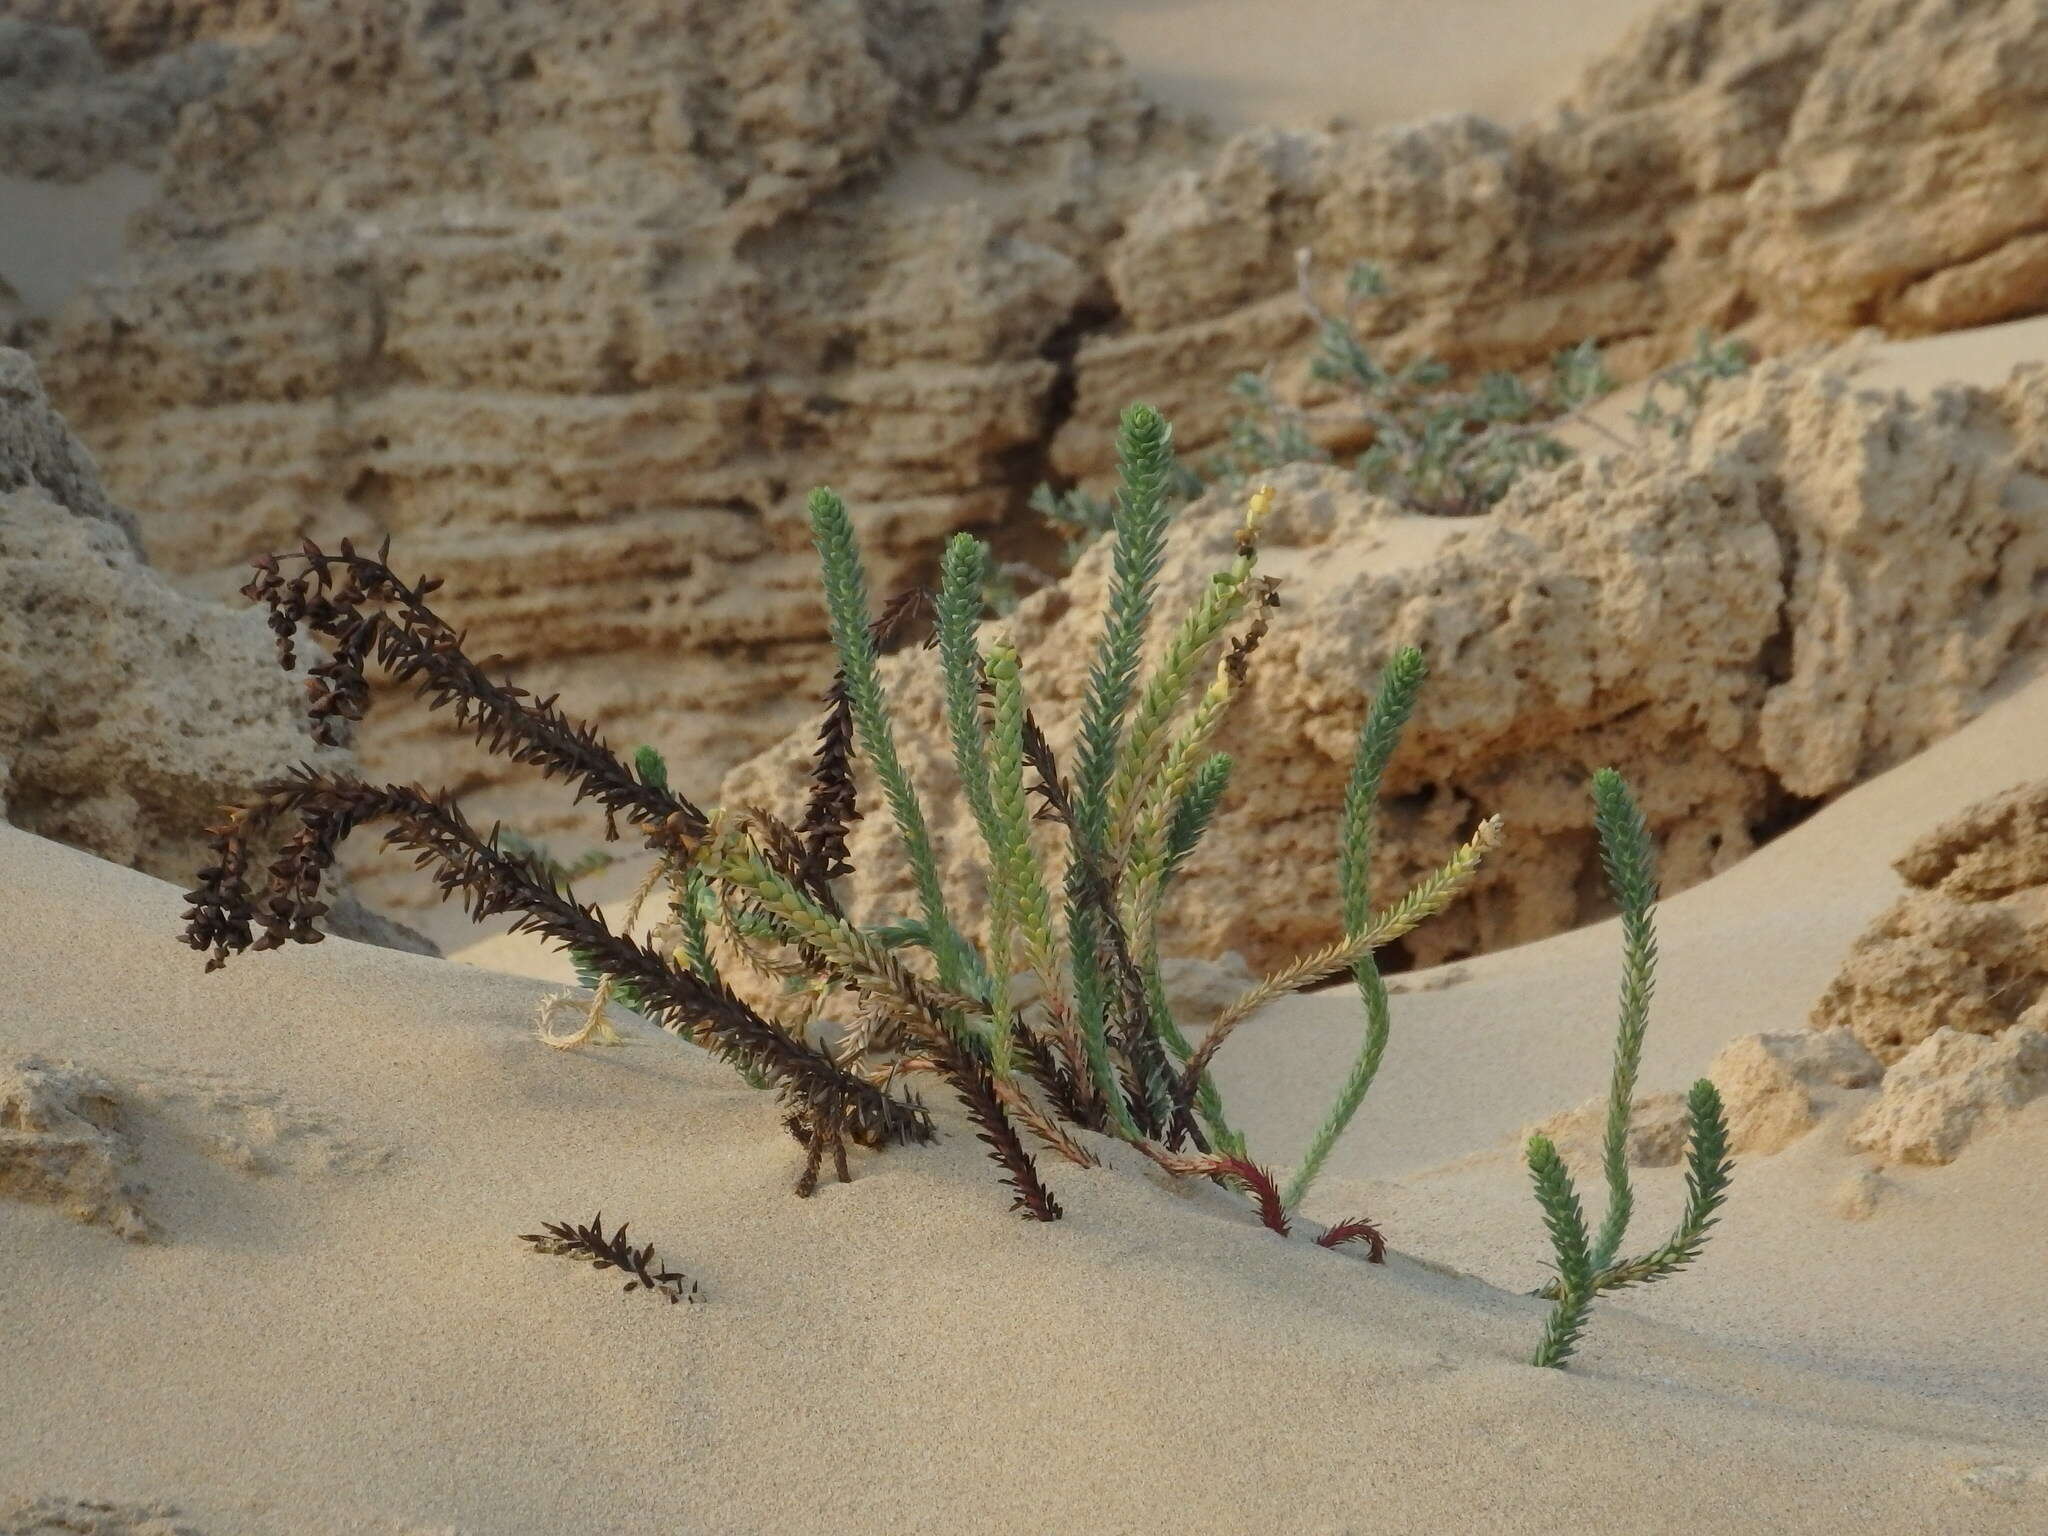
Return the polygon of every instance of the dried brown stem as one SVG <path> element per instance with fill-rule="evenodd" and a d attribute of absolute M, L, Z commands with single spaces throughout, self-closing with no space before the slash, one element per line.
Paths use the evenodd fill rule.
<path fill-rule="evenodd" d="M 576 781 L 575 799 L 594 798 L 605 808 L 608 835 L 617 836 L 616 819 L 622 816 L 642 830 L 650 847 L 685 858 L 709 825 L 701 809 L 665 788 L 640 782 L 614 755 L 592 727 L 572 721 L 555 707 L 556 696 L 535 700 L 525 689 L 492 679 L 484 668 L 497 658 L 474 663 L 463 653 L 463 638 L 426 605 L 425 598 L 442 585 L 436 577 L 406 585 L 383 563 L 389 540 L 376 559 L 357 555 L 346 538 L 332 556 L 308 540 L 301 548 L 305 572 L 287 580 L 275 554 L 253 561 L 257 575 L 241 592 L 265 604 L 283 668 L 294 668 L 294 637 L 301 626 L 332 641 L 334 655 L 308 669 L 308 711 L 315 740 L 334 745 L 337 720 L 361 720 L 370 702 L 365 666 L 373 657 L 398 683 L 418 681 L 416 692 L 433 710 L 452 705 L 456 719 L 493 753 L 538 768 L 544 778 L 564 777 Z"/>
<path fill-rule="evenodd" d="M 544 1233 L 522 1234 L 520 1238 L 541 1253 L 578 1258 L 600 1269 L 613 1268 L 632 1276 L 622 1290 L 627 1294 L 639 1288 L 665 1297 L 670 1303 L 703 1301 L 697 1282 L 681 1271 L 654 1268 L 655 1250 L 651 1243 L 636 1251 L 625 1241 L 629 1223 L 622 1222 L 609 1237 L 603 1232 L 601 1211 L 587 1226 L 570 1222 L 544 1223 Z"/>
<path fill-rule="evenodd" d="M 851 704 L 842 667 L 825 695 L 827 710 L 819 731 L 805 815 L 796 831 L 805 849 L 798 885 L 835 915 L 843 915 L 829 882 L 853 872 L 846 838 L 850 825 L 861 818 L 853 773 L 856 741 Z M 888 601 L 870 625 L 871 638 L 878 649 L 907 630 L 914 619 L 932 611 L 930 590 L 913 586 Z M 927 649 L 936 642 L 935 631 L 923 641 Z"/>
<path fill-rule="evenodd" d="M 785 1099 L 817 1124 L 840 1128 L 866 1147 L 931 1139 L 931 1124 L 922 1105 L 894 1101 L 819 1050 L 770 1024 L 724 987 L 677 965 L 649 944 L 611 933 L 595 909 L 577 904 L 529 860 L 501 851 L 475 832 L 449 795 L 431 799 L 420 789 L 389 785 L 379 788 L 347 775 L 324 775 L 304 767 L 258 786 L 258 799 L 215 831 L 216 862 L 189 893 L 187 943 L 196 949 L 214 948 L 207 970 L 217 969 L 231 952 L 318 941 L 319 879 L 350 830 L 367 821 L 390 820 L 387 844 L 415 851 L 418 866 L 439 865 L 434 877 L 444 899 L 459 891 L 473 920 L 515 911 L 514 932 L 531 932 L 585 955 L 593 967 L 630 985 L 647 1010 L 674 1030 L 692 1032 L 723 1057 L 754 1069 L 783 1091 Z M 298 818 L 298 828 L 274 865 L 260 920 L 246 883 L 245 839 L 254 832 L 286 815 Z M 251 942 L 250 926 L 259 919 L 265 932 Z"/>

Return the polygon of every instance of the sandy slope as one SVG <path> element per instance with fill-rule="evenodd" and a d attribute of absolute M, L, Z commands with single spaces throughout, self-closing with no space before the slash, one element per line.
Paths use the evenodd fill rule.
<path fill-rule="evenodd" d="M 1655 9 L 1650 0 L 1543 0 L 1444 0 L 1425 6 L 1390 0 L 1296 0 L 1247 6 L 1242 0 L 1048 0 L 1047 9 L 1084 23 L 1119 46 L 1149 96 L 1171 107 L 1205 114 L 1225 130 L 1256 125 L 1309 129 L 1337 116 L 1367 125 L 1403 122 L 1445 111 L 1470 111 L 1512 122 L 1528 118 L 1563 94 L 1588 62 L 1611 48 L 1637 19 Z"/>
<path fill-rule="evenodd" d="M 0 825 L 0 1066 L 35 1054 L 100 1070 L 121 1092 L 160 1242 L 134 1246 L 49 1208 L 0 1199 L 0 1536 L 30 1528 L 9 1501 L 41 1494 L 169 1506 L 204 1535 L 346 1532 L 1672 1530 L 1896 1533 L 2048 1531 L 2048 1346 L 2038 1322 L 2048 1258 L 2048 1100 L 1944 1169 L 1899 1171 L 1871 1220 L 1841 1221 L 1827 1199 L 1850 1167 L 1836 1125 L 1740 1170 L 1724 1223 L 1696 1273 L 1602 1307 L 1569 1374 L 1528 1369 L 1546 1243 L 1507 1136 L 1600 1090 L 1607 1067 L 1618 942 L 1610 924 L 1465 964 L 1459 985 L 1401 996 L 1387 1070 L 1308 1208 L 1321 1219 L 1369 1209 L 1398 1249 L 1385 1270 L 1263 1232 L 1221 1191 L 1162 1186 L 1125 1152 L 1098 1175 L 1046 1164 L 1068 1216 L 1050 1228 L 1021 1223 L 950 1105 L 940 1146 L 857 1159 L 855 1183 L 792 1199 L 798 1155 L 766 1103 L 696 1052 L 634 1024 L 635 1045 L 559 1055 L 531 1038 L 539 981 L 346 943 L 241 958 L 213 976 L 179 943 L 176 888 Z M 1915 834 L 2048 762 L 2048 680 L 2033 680 L 1961 732 L 1661 910 L 1664 962 L 1643 1087 L 1681 1087 L 1732 1036 L 1798 1026 L 1856 934 L 1897 889 L 1887 863 Z M 1428 9 L 1296 0 L 1232 28 L 1222 0 L 1058 2 L 1116 37 L 1161 98 L 1239 122 L 1390 121 L 1448 107 L 1524 116 L 1647 6 L 1638 0 L 1543 8 L 1468 0 Z M 1276 1007 L 1222 1054 L 1223 1086 L 1259 1153 L 1283 1165 L 1300 1146 L 1358 1038 L 1356 999 L 1340 990 Z M 525 1254 L 513 1234 L 602 1208 L 707 1286 L 706 1306 L 667 1308 L 571 1263 Z M 2040 322 L 1927 343 L 1872 380 L 1915 387 L 2048 354 Z M 1644 1172 L 1638 1234 L 1669 1219 L 1678 1178 Z M 1318 83 L 1299 84 L 1303 38 L 1314 39 Z M 528 966 L 515 943 L 468 957 Z M 152 1529 L 114 1514 L 101 1531 Z"/>
<path fill-rule="evenodd" d="M 1835 1122 L 1775 1158 L 1749 1160 L 1709 1256 L 1686 1281 L 1639 1292 L 1617 1306 L 1824 1367 L 1901 1383 L 1939 1381 L 2048 1425 L 2048 1340 L 2026 1321 L 2048 1268 L 2048 1228 L 2037 1199 L 2048 1178 L 2048 1101 L 2036 1103 L 2010 1136 L 1987 1138 L 1946 1169 L 1894 1168 L 1875 1216 L 1853 1223 L 1831 1214 L 1828 1197 L 1864 1160 L 1845 1151 Z M 1396 1037 L 1365 1122 L 1341 1145 L 1308 1209 L 1330 1219 L 1352 1204 L 1387 1211 L 1420 1251 L 1520 1289 L 1545 1278 L 1513 1137 L 1525 1124 L 1604 1092 L 1620 954 L 1618 924 L 1607 923 L 1455 966 L 1465 982 L 1397 999 Z M 1728 872 L 1661 906 L 1659 995 L 1642 1071 L 1646 1090 L 1682 1089 L 1729 1039 L 1756 1031 L 1799 1029 L 1854 939 L 1903 888 L 1887 865 L 1912 837 L 2048 762 L 2048 679 L 2029 681 L 1950 739 L 1856 790 Z M 1347 1065 L 1358 1034 L 1356 995 L 1336 990 L 1297 1001 L 1289 1017 L 1266 1024 L 1267 1060 L 1246 1053 L 1224 1069 L 1224 1093 L 1267 1079 L 1241 1115 L 1255 1146 L 1299 1146 L 1311 1129 L 1313 1084 Z M 1680 1206 L 1681 1170 L 1641 1170 L 1643 1232 L 1666 1227 Z"/>
<path fill-rule="evenodd" d="M 1387 1074 L 1312 1207 L 1326 1217 L 1366 1200 L 1405 1252 L 1466 1265 L 1509 1290 L 1397 1256 L 1386 1269 L 1263 1233 L 1219 1190 L 1164 1190 L 1120 1152 L 1107 1173 L 1050 1168 L 1069 1215 L 1052 1228 L 1017 1221 L 951 1109 L 940 1146 L 859 1160 L 856 1181 L 800 1203 L 786 1192 L 797 1158 L 764 1101 L 668 1038 L 561 1056 L 530 1037 L 539 983 L 342 942 L 241 959 L 212 977 L 177 942 L 173 887 L 0 827 L 0 956 L 19 981 L 0 1005 L 0 1051 L 79 1060 L 117 1083 L 165 1240 L 137 1247 L 43 1207 L 0 1202 L 1 1492 L 171 1502 L 198 1531 L 925 1530 L 1537 1530 L 2040 1531 L 2048 1521 L 2048 1393 L 2033 1284 L 2048 1250 L 2032 1196 L 2048 1172 L 2048 1106 L 1903 1190 L 1858 1228 L 1816 1214 L 1841 1162 L 1819 1138 L 1740 1174 L 1727 1223 L 1698 1274 L 1602 1311 L 1580 1363 L 1565 1376 L 1522 1366 L 1544 1308 L 1512 1291 L 1539 1278 L 1543 1241 L 1519 1171 L 1503 1156 L 1437 1166 L 1595 1090 L 1606 1067 L 1615 938 L 1596 928 L 1472 963 L 1463 985 L 1401 998 Z M 1884 861 L 1913 834 L 2044 760 L 2048 680 L 1664 910 L 1665 969 L 1644 1086 L 1678 1084 L 1733 1033 L 1792 1026 L 1892 882 Z M 1290 1156 L 1358 1029 L 1353 1005 L 1334 992 L 1275 1010 L 1223 1054 L 1225 1089 L 1264 1156 Z M 707 1285 L 708 1305 L 673 1309 L 516 1246 L 513 1234 L 602 1207 Z M 1665 1219 L 1672 1177 L 1647 1175 L 1644 1226 Z"/>

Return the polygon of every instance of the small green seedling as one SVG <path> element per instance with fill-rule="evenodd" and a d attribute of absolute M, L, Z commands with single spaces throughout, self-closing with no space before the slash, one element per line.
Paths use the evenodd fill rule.
<path fill-rule="evenodd" d="M 1627 1139 L 1639 1062 L 1653 988 L 1656 945 L 1651 913 L 1657 895 L 1648 829 L 1620 775 L 1610 767 L 1594 776 L 1596 822 L 1609 881 L 1621 908 L 1625 952 L 1618 1027 L 1603 1150 L 1609 1203 L 1597 1237 L 1589 1239 L 1578 1193 L 1553 1143 L 1541 1134 L 1531 1135 L 1525 1153 L 1557 1258 L 1557 1277 L 1536 1293 L 1557 1302 L 1531 1364 L 1558 1367 L 1570 1356 L 1588 1321 L 1593 1300 L 1600 1292 L 1660 1280 L 1696 1260 L 1726 1196 L 1734 1164 L 1728 1153 L 1728 1129 L 1719 1094 L 1710 1079 L 1696 1080 L 1688 1094 L 1687 1204 L 1676 1228 L 1665 1244 L 1632 1260 L 1616 1260 L 1634 1207 L 1627 1162 Z"/>

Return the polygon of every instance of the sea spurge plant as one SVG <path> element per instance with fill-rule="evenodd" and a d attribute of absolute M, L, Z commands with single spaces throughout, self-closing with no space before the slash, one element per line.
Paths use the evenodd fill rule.
<path fill-rule="evenodd" d="M 1723 1107 L 1713 1082 L 1702 1077 L 1688 1093 L 1688 1202 L 1668 1242 L 1637 1259 L 1615 1262 L 1634 1208 L 1627 1161 L 1627 1135 L 1654 979 L 1656 945 L 1651 913 L 1656 897 L 1653 857 L 1646 824 L 1620 775 L 1610 767 L 1594 775 L 1593 790 L 1603 861 L 1621 912 L 1624 952 L 1618 1025 L 1603 1148 L 1608 1203 L 1597 1238 L 1588 1237 L 1581 1203 L 1570 1174 L 1550 1139 L 1532 1134 L 1525 1153 L 1557 1258 L 1557 1277 L 1536 1293 L 1557 1302 L 1532 1362 L 1538 1366 L 1560 1366 L 1573 1351 L 1599 1292 L 1662 1279 L 1697 1259 L 1726 1195 L 1733 1168 Z"/>
<path fill-rule="evenodd" d="M 467 658 L 459 635 L 426 604 L 438 582 L 407 583 L 351 546 L 261 558 L 246 595 L 265 604 L 287 670 L 300 629 L 327 640 L 333 656 L 310 669 L 309 710 L 320 741 L 368 709 L 370 662 L 454 712 L 488 750 L 568 780 L 605 810 L 607 835 L 636 834 L 654 862 L 620 933 L 572 896 L 560 866 L 471 827 L 451 797 L 301 767 L 226 811 L 186 912 L 186 940 L 221 964 L 231 952 L 319 941 L 320 883 L 350 831 L 376 821 L 478 919 L 498 914 L 568 950 L 597 996 L 586 1031 L 550 1044 L 592 1043 L 607 995 L 726 1061 L 780 1101 L 783 1125 L 805 1151 L 797 1193 L 813 1192 L 828 1154 L 836 1177 L 850 1179 L 849 1150 L 930 1140 L 934 1122 L 907 1084 L 933 1076 L 957 1097 L 1025 1217 L 1049 1222 L 1063 1213 L 1024 1138 L 1080 1168 L 1100 1165 L 1083 1132 L 1113 1139 L 1175 1174 L 1244 1191 L 1262 1224 L 1280 1237 L 1362 1104 L 1390 1045 L 1389 1003 L 1373 954 L 1461 897 L 1505 833 L 1486 817 L 1435 871 L 1382 908 L 1373 906 L 1370 877 L 1376 796 L 1425 676 L 1421 654 L 1404 648 L 1390 658 L 1362 728 L 1336 843 L 1344 905 L 1339 936 L 1271 972 L 1193 1040 L 1177 1021 L 1161 975 L 1159 924 L 1230 785 L 1233 759 L 1214 744 L 1246 687 L 1278 597 L 1256 562 L 1275 497 L 1265 486 L 1250 492 L 1232 555 L 1143 666 L 1175 481 L 1170 429 L 1155 410 L 1134 405 L 1121 422 L 1111 590 L 1078 719 L 1070 777 L 1034 714 L 1018 646 L 979 627 L 990 553 L 969 534 L 948 543 L 936 595 L 910 590 L 874 611 L 849 509 L 827 488 L 808 500 L 838 668 L 826 696 L 801 817 L 789 823 L 762 807 L 701 808 L 680 793 L 653 748 L 623 764 L 594 732 Z M 1623 1138 L 1651 987 L 1647 837 L 1618 779 L 1596 784 L 1602 837 L 1626 912 L 1630 954 L 1614 1083 L 1623 1118 L 1610 1134 L 1610 1216 L 1592 1239 L 1555 1149 L 1530 1152 L 1561 1264 L 1543 1364 L 1564 1358 L 1598 1290 L 1657 1279 L 1692 1259 L 1726 1187 L 1725 1131 L 1709 1084 L 1695 1089 L 1694 1202 L 1669 1243 L 1634 1260 L 1618 1258 L 1628 1207 Z M 1361 992 L 1367 1028 L 1355 1063 L 1285 1183 L 1232 1126 L 1211 1067 L 1223 1045 L 1277 997 L 1349 973 Z M 987 909 L 963 926 L 942 882 L 925 807 L 896 742 L 880 653 L 931 619 L 954 773 L 982 855 Z M 879 783 L 919 910 L 869 924 L 848 914 L 837 885 L 853 869 L 847 830 L 862 815 L 855 760 Z M 1361 1215 L 1326 1228 L 1317 1242 L 1385 1251 L 1381 1229 Z M 665 883 L 671 919 L 646 940 L 629 936 L 642 900 Z M 720 974 L 721 963 L 748 966 L 779 996 L 756 1009 Z M 259 845 L 277 836 L 260 899 L 250 888 Z"/>

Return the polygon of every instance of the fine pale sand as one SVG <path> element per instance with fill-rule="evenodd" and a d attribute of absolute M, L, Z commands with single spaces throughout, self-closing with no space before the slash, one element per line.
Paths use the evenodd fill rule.
<path fill-rule="evenodd" d="M 1569 1374 L 1530 1369 L 1545 1239 L 1504 1135 L 1601 1088 L 1609 1049 L 1618 938 L 1611 923 L 1466 964 L 1462 984 L 1401 996 L 1385 1075 L 1311 1203 L 1318 1218 L 1365 1210 L 1384 1220 L 1398 1250 L 1385 1268 L 1267 1233 L 1220 1190 L 1160 1185 L 1125 1151 L 1096 1174 L 1048 1163 L 1068 1217 L 1049 1227 L 1019 1221 L 950 1104 L 940 1145 L 857 1159 L 856 1180 L 802 1203 L 788 1192 L 798 1157 L 766 1102 L 698 1052 L 629 1019 L 630 1046 L 557 1054 L 530 1033 L 540 982 L 344 942 L 241 958 L 210 977 L 178 942 L 174 887 L 0 827 L 0 955 L 16 982 L 0 1005 L 0 1050 L 80 1062 L 115 1083 L 161 1242 L 133 1245 L 41 1206 L 0 1201 L 0 1293 L 6 1296 L 0 1423 L 0 1492 L 170 1503 L 200 1532 L 1507 1530 L 2039 1531 L 2048 1527 L 2048 1353 L 2036 1317 L 2047 1251 L 2048 1101 L 1938 1170 L 1894 1170 L 1897 1189 L 1861 1224 L 1826 1215 L 1825 1197 L 1849 1166 L 1833 1126 L 1739 1172 L 1724 1223 L 1694 1274 L 1602 1306 Z M 1661 910 L 1664 961 L 1643 1086 L 1680 1086 L 1734 1033 L 1797 1026 L 1853 937 L 1895 889 L 1885 861 L 1913 835 L 2048 758 L 2048 678 L 2023 685 L 1967 728 Z M 1223 1088 L 1254 1146 L 1281 1160 L 1299 1146 L 1358 1035 L 1354 1000 L 1337 991 L 1278 1006 L 1221 1055 Z M 525 1253 L 514 1234 L 601 1208 L 706 1285 L 708 1305 L 671 1308 L 568 1262 Z M 1660 1228 L 1675 1209 L 1677 1170 L 1645 1170 L 1639 1232 Z"/>
<path fill-rule="evenodd" d="M 238 958 L 213 976 L 178 940 L 178 888 L 0 825 L 0 1061 L 76 1062 L 112 1083 L 157 1241 L 132 1244 L 47 1206 L 0 1198 L 0 1536 L 32 1528 L 9 1507 L 44 1494 L 125 1506 L 62 1528 L 150 1536 L 618 1532 L 1854 1532 L 1861 1536 L 2048 1532 L 2048 1340 L 2039 1323 L 2048 1258 L 2048 1099 L 2037 1102 L 1942 1169 L 1898 1168 L 1868 1220 L 1833 1215 L 1830 1197 L 1857 1165 L 1835 1120 L 1775 1157 L 1745 1159 L 1705 1259 L 1668 1283 L 1603 1301 L 1569 1372 L 1530 1369 L 1548 1246 L 1514 1143 L 1522 1127 L 1605 1089 L 1619 951 L 1613 923 L 1460 965 L 1456 984 L 1402 993 L 1382 1078 L 1307 1205 L 1316 1221 L 1368 1212 L 1390 1233 L 1388 1266 L 1269 1235 L 1224 1191 L 1163 1181 L 1126 1150 L 1095 1174 L 1042 1158 L 1067 1219 L 1023 1223 L 956 1107 L 933 1091 L 941 1143 L 854 1159 L 855 1182 L 791 1196 L 800 1157 L 768 1102 L 698 1051 L 627 1018 L 628 1046 L 557 1053 L 534 1040 L 533 1011 L 567 965 L 527 940 L 486 940 L 451 963 L 339 941 Z M 2003 700 L 1950 739 L 1836 802 L 1739 866 L 1661 907 L 1662 963 L 1641 1088 L 1681 1089 L 1736 1035 L 1799 1028 L 1856 936 L 1899 890 L 1888 863 L 1919 833 L 2048 764 L 2048 678 L 2013 678 Z M 1230 126 L 1393 121 L 1448 109 L 1525 118 L 1649 7 L 1646 0 L 1531 6 L 1474 0 L 1424 7 L 1295 0 L 1271 10 L 1218 0 L 1054 0 L 1119 42 L 1154 95 Z M 1358 1042 L 1357 998 L 1341 989 L 1276 1005 L 1220 1054 L 1221 1087 L 1256 1151 L 1284 1167 L 1304 1144 Z M 600 1210 L 705 1286 L 700 1308 L 619 1295 L 617 1278 L 526 1251 L 515 1235 Z M 2048 320 L 1875 350 L 1865 382 L 1916 389 L 2048 356 Z M 1638 1170 L 1637 1238 L 1666 1229 L 1682 1193 L 1679 1169 Z M 0 263 L 35 310 L 55 302 L 42 248 Z M 640 871 L 626 865 L 589 884 L 615 908 Z"/>
<path fill-rule="evenodd" d="M 1044 1162 L 1068 1215 L 1050 1227 L 1019 1221 L 955 1106 L 935 1092 L 940 1144 L 855 1159 L 856 1180 L 800 1202 L 788 1192 L 800 1157 L 766 1102 L 701 1053 L 628 1019 L 629 1046 L 556 1053 L 532 1037 L 541 981 L 342 942 L 238 958 L 214 976 L 179 942 L 175 887 L 0 826 L 0 1060 L 75 1061 L 113 1083 L 159 1242 L 132 1244 L 45 1206 L 0 1200 L 0 1502 L 38 1494 L 169 1507 L 205 1536 L 236 1532 L 1677 1530 L 1895 1533 L 2048 1531 L 2048 1346 L 2037 1317 L 2048 1260 L 2048 1099 L 1936 1169 L 1898 1168 L 1868 1220 L 1831 1215 L 1829 1197 L 1856 1165 L 1832 1121 L 1776 1157 L 1743 1160 L 1723 1222 L 1694 1272 L 1602 1303 L 1568 1373 L 1530 1369 L 1547 1244 L 1512 1141 L 1526 1124 L 1604 1090 L 1620 943 L 1613 923 L 1463 964 L 1456 984 L 1401 994 L 1384 1074 L 1307 1208 L 1316 1220 L 1371 1213 L 1395 1245 L 1387 1267 L 1268 1234 L 1224 1191 L 1163 1182 L 1121 1148 L 1100 1173 Z M 1888 864 L 1914 836 L 2048 762 L 2048 678 L 2019 678 L 1972 724 L 1660 910 L 1663 963 L 1641 1088 L 1680 1089 L 1735 1035 L 1798 1027 L 1859 932 L 1899 888 Z M 1338 990 L 1275 1006 L 1220 1055 L 1223 1090 L 1258 1154 L 1283 1165 L 1303 1144 L 1359 1038 L 1356 998 Z M 527 1253 L 514 1235 L 602 1210 L 705 1285 L 707 1305 L 671 1308 L 571 1262 Z M 1680 1170 L 1640 1170 L 1637 1237 L 1660 1233 L 1678 1207 Z M 519 964 L 517 944 L 471 956 Z"/>
<path fill-rule="evenodd" d="M 1636 20 L 1656 9 L 1654 0 L 1441 0 L 1425 5 L 1396 0 L 1285 0 L 1284 4 L 1247 4 L 1242 0 L 1050 0 L 1046 8 L 1084 24 L 1118 45 L 1148 97 L 1184 112 L 1203 114 L 1224 131 L 1260 125 L 1306 130 L 1340 117 L 1362 126 L 1398 123 L 1444 112 L 1471 111 L 1512 124 L 1548 108 L 1589 62 L 1610 50 Z"/>

